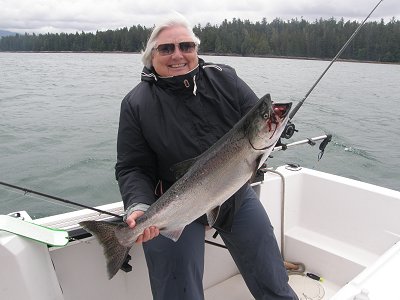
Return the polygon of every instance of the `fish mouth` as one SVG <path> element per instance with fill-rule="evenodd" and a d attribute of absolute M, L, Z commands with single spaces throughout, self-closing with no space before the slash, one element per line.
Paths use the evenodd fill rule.
<path fill-rule="evenodd" d="M 292 104 L 291 102 L 287 103 L 272 103 L 272 112 L 273 112 L 269 119 L 267 123 L 269 127 L 270 132 L 271 131 L 272 125 L 276 125 L 275 130 L 279 125 L 288 115 L 290 111 Z"/>
<path fill-rule="evenodd" d="M 289 114 L 292 104 L 293 103 L 273 103 L 272 105 L 272 109 L 274 113 L 273 115 L 275 119 L 276 122 L 278 122 L 282 120 Z"/>
<path fill-rule="evenodd" d="M 271 132 L 271 135 L 269 139 L 272 139 L 281 126 L 284 121 L 289 114 L 292 105 L 291 101 L 287 103 L 272 103 L 272 112 L 273 112 L 269 119 L 267 120 L 267 124 L 269 132 Z"/>

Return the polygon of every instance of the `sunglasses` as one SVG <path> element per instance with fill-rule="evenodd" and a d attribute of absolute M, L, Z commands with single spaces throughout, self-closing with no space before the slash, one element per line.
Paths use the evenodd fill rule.
<path fill-rule="evenodd" d="M 190 53 L 194 52 L 196 47 L 196 43 L 194 42 L 181 42 L 177 44 L 171 43 L 161 44 L 154 48 L 153 49 L 158 51 L 160 55 L 164 56 L 173 54 L 175 51 L 176 44 L 179 48 L 182 53 Z"/>

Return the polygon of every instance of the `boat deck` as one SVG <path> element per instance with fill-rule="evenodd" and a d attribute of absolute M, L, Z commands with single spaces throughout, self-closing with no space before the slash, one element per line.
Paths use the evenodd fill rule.
<path fill-rule="evenodd" d="M 341 287 L 330 281 L 325 279 L 321 282 L 312 279 L 301 275 L 289 275 L 289 283 L 300 299 L 330 299 Z M 205 290 L 205 300 L 219 300 L 224 298 L 232 300 L 255 300 L 247 288 L 243 279 L 239 273 L 230 278 Z"/>

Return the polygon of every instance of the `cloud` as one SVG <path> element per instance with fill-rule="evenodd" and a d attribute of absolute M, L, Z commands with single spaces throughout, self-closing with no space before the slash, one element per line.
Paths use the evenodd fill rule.
<path fill-rule="evenodd" d="M 199 24 L 204 25 L 208 22 L 212 24 L 219 24 L 225 19 L 231 20 L 233 18 L 248 19 L 253 22 L 261 21 L 264 16 L 269 22 L 278 17 L 285 20 L 296 18 L 303 18 L 310 21 L 321 18 L 351 19 L 362 20 L 377 2 L 373 0 L 355 0 L 351 2 L 344 0 L 327 0 L 323 1 L 313 0 L 244 0 L 240 1 L 218 0 L 187 1 L 169 0 L 160 1 L 152 0 L 69 0 L 0 0 L 0 28 L 7 30 L 19 32 L 35 32 L 39 33 L 52 32 L 60 32 L 91 31 L 121 28 L 139 24 L 149 27 L 153 26 L 159 18 L 168 14 L 171 10 L 175 10 L 186 16 L 193 25 Z M 372 20 L 379 20 L 384 17 L 388 22 L 393 16 L 400 20 L 400 6 L 397 0 L 385 0 L 373 15 Z"/>

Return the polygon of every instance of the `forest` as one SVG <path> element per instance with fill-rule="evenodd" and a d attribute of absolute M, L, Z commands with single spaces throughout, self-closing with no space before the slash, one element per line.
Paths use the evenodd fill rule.
<path fill-rule="evenodd" d="M 212 25 L 208 23 L 204 26 L 196 25 L 193 29 L 201 41 L 199 49 L 200 54 L 252 56 L 279 57 L 296 57 L 322 59 L 332 59 L 361 23 L 354 21 L 337 20 L 333 18 L 316 20 L 312 22 L 301 19 L 284 20 L 277 18 L 268 23 L 265 18 L 260 21 L 254 22 L 234 18 L 229 21 L 225 19 L 220 25 Z M 126 27 L 114 30 L 90 32 L 62 33 L 32 34 L 19 34 L 0 38 L 0 51 L 32 51 L 36 52 L 50 51 L 105 52 L 115 51 L 124 52 L 139 52 L 143 50 L 152 29 L 139 25 L 135 25 L 129 28 Z M 388 23 L 383 20 L 367 22 L 340 57 L 343 59 L 396 63 L 400 62 L 400 21 L 393 18 Z"/>

